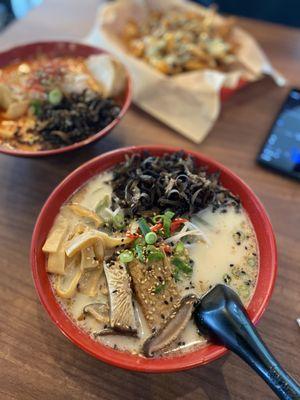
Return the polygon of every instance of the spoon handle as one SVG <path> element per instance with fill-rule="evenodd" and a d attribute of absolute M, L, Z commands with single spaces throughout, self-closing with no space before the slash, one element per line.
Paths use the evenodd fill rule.
<path fill-rule="evenodd" d="M 234 352 L 253 368 L 265 381 L 277 395 L 282 400 L 300 400 L 300 387 L 295 380 L 286 373 L 267 348 L 256 329 L 250 320 L 244 308 L 237 295 L 234 294 L 235 300 L 232 295 L 225 298 L 223 307 L 216 309 L 212 303 L 209 313 L 207 310 L 209 304 L 203 305 L 205 312 L 201 308 L 201 301 L 196 307 L 194 313 L 195 322 L 201 332 L 208 334 L 210 338 L 215 339 L 218 343 L 222 344 Z"/>

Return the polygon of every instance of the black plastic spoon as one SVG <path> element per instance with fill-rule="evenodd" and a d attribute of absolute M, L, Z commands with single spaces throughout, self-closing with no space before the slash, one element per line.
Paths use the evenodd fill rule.
<path fill-rule="evenodd" d="M 265 381 L 277 395 L 280 399 L 287 400 L 300 400 L 300 387 L 295 380 L 288 375 L 282 368 L 267 348 L 254 326 L 247 315 L 246 311 L 236 293 L 231 289 L 224 285 L 217 285 L 201 299 L 196 306 L 193 314 L 195 322 L 200 332 L 217 343 L 223 345 L 234 352 L 253 368 Z"/>

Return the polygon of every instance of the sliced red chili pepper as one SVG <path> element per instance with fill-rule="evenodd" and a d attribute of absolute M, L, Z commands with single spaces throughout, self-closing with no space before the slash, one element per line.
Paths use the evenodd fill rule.
<path fill-rule="evenodd" d="M 175 232 L 180 226 L 186 222 L 188 222 L 188 220 L 184 218 L 176 218 L 171 224 L 171 225 L 170 229 L 171 233 Z"/>
<path fill-rule="evenodd" d="M 160 230 L 161 228 L 162 230 L 163 224 L 161 223 L 157 223 L 157 224 L 153 226 L 150 228 L 152 232 L 156 232 Z"/>
<path fill-rule="evenodd" d="M 127 231 L 125 235 L 127 235 L 125 236 L 133 239 L 135 239 L 143 236 L 137 233 L 133 233 L 129 231 Z"/>

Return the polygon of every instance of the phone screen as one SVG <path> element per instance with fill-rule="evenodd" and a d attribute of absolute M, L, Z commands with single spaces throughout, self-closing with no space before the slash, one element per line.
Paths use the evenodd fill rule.
<path fill-rule="evenodd" d="M 259 154 L 257 160 L 260 164 L 300 180 L 300 90 L 296 89 L 292 89 L 283 105 Z"/>

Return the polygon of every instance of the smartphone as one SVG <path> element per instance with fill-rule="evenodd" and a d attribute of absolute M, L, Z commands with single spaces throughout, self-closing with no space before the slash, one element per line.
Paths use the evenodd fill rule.
<path fill-rule="evenodd" d="M 270 132 L 261 149 L 257 158 L 257 162 L 263 166 L 290 177 L 300 180 L 300 89 L 293 88 L 290 92 L 283 104 L 271 128 Z"/>

